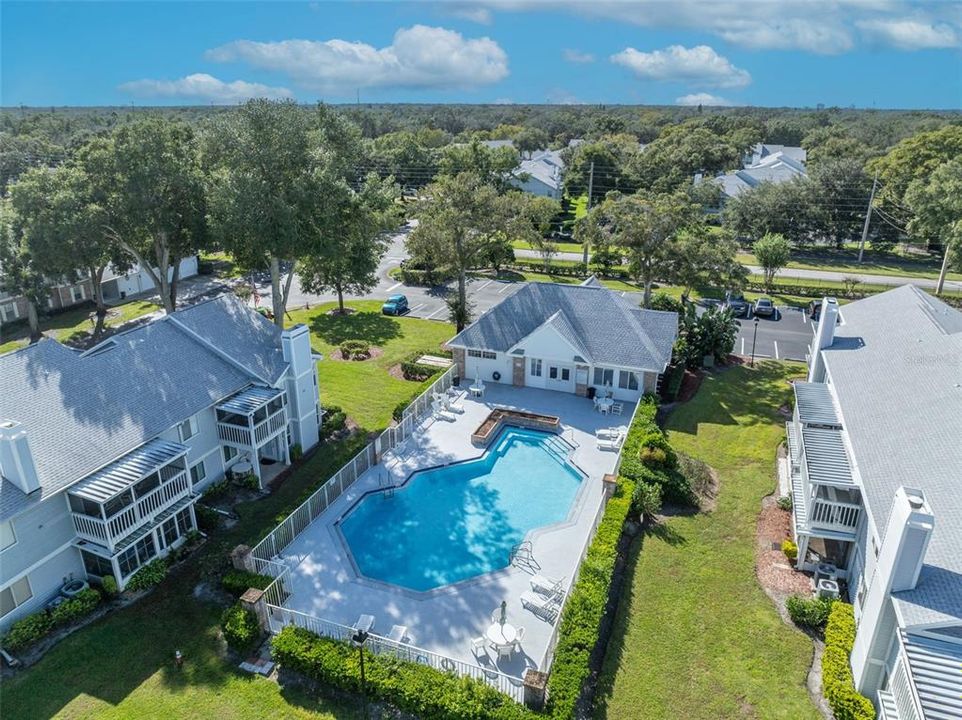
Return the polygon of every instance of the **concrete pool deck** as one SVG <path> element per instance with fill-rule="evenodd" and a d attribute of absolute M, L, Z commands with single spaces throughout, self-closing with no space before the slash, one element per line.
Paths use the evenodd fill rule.
<path fill-rule="evenodd" d="M 484 398 L 463 397 L 464 412 L 453 421 L 427 419 L 407 442 L 384 456 L 381 463 L 369 469 L 282 551 L 281 561 L 291 569 L 290 594 L 284 605 L 291 609 L 343 625 L 352 625 L 362 613 L 375 616 L 374 633 L 386 636 L 394 624 L 407 626 L 412 645 L 472 664 L 483 665 L 520 678 L 527 667 L 544 668 L 554 626 L 521 606 L 520 595 L 530 589 L 531 569 L 512 566 L 424 594 L 359 576 L 335 523 L 366 493 L 378 489 L 386 474 L 397 485 L 415 470 L 478 457 L 485 451 L 471 444 L 471 434 L 495 406 L 559 416 L 565 429 L 562 435 L 576 446 L 570 458 L 587 476 L 566 522 L 529 532 L 534 558 L 545 576 L 563 578 L 567 590 L 602 505 L 604 490 L 602 477 L 614 469 L 618 453 L 598 449 L 594 432 L 600 428 L 628 424 L 635 404 L 625 402 L 623 416 L 599 414 L 588 399 L 551 391 L 492 384 L 487 385 Z M 508 623 L 526 629 L 521 652 L 499 664 L 494 652 L 480 664 L 471 649 L 471 639 L 482 636 L 491 623 L 491 614 L 506 600 Z"/>

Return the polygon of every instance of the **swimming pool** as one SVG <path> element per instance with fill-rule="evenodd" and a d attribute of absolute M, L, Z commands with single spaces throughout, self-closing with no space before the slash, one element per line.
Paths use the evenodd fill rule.
<path fill-rule="evenodd" d="M 404 486 L 391 493 L 379 492 L 366 495 L 338 523 L 361 575 L 418 591 L 426 591 L 506 567 L 512 547 L 521 541 L 529 530 L 566 520 L 584 476 L 566 459 L 571 447 L 554 434 L 507 426 L 481 458 L 415 472 Z"/>

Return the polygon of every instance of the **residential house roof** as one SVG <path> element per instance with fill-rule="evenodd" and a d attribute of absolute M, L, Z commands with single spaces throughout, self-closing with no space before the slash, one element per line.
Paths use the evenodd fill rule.
<path fill-rule="evenodd" d="M 807 153 L 805 149 L 801 147 L 776 144 L 759 143 L 754 146 L 750 163 L 746 164 L 755 165 L 768 156 L 780 153 L 785 157 L 800 163 L 805 163 L 807 158 Z"/>
<path fill-rule="evenodd" d="M 910 284 L 843 306 L 833 344 L 821 352 L 836 398 L 862 488 L 863 499 L 878 535 L 884 534 L 896 490 L 903 485 L 921 488 L 935 516 L 935 526 L 916 588 L 893 595 L 903 625 L 951 623 L 962 621 L 962 414 L 962 313 Z"/>
<path fill-rule="evenodd" d="M 672 348 L 677 332 L 678 318 L 676 313 L 640 309 L 617 293 L 596 285 L 565 285 L 550 283 L 529 283 L 518 292 L 483 315 L 449 342 L 451 346 L 507 352 L 543 325 L 548 324 L 579 350 L 587 363 L 662 372 L 670 360 Z"/>
<path fill-rule="evenodd" d="M 915 634 L 903 633 L 902 639 L 914 683 L 925 720 L 956 720 L 962 716 L 962 645 L 954 642 L 946 642 Z"/>
<path fill-rule="evenodd" d="M 765 157 L 758 162 L 740 170 L 734 171 L 717 176 L 714 180 L 721 185 L 722 191 L 727 197 L 736 197 L 742 193 L 755 187 L 764 182 L 780 183 L 785 182 L 801 177 L 808 177 L 803 164 L 779 152 Z"/>
<path fill-rule="evenodd" d="M 0 418 L 18 421 L 26 431 L 41 488 L 27 496 L 10 480 L 0 477 L 0 519 L 6 519 L 51 496 L 132 451 L 176 424 L 252 383 L 277 375 L 279 367 L 272 348 L 279 347 L 279 336 L 265 319 L 247 309 L 234 297 L 204 302 L 130 331 L 113 336 L 83 354 L 49 339 L 0 357 Z"/>

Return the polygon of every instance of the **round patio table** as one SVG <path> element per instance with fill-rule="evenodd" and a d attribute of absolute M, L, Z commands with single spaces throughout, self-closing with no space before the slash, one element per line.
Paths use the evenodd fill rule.
<path fill-rule="evenodd" d="M 513 625 L 506 623 L 503 625 L 495 621 L 486 631 L 486 638 L 492 643 L 497 646 L 511 645 L 517 639 L 517 630 Z"/>
<path fill-rule="evenodd" d="M 607 414 L 611 409 L 614 403 L 613 398 L 603 398 L 598 401 L 599 410 L 603 413 Z"/>

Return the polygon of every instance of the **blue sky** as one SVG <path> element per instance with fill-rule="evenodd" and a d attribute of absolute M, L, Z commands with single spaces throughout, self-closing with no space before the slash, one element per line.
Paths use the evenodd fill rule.
<path fill-rule="evenodd" d="M 9 2 L 3 1 L 0 101 L 4 105 L 232 104 L 251 96 L 293 97 L 301 101 L 353 101 L 359 92 L 362 102 L 551 102 L 803 106 L 826 105 L 905 108 L 961 108 L 962 100 L 962 2 L 890 0 L 640 0 L 636 1 L 474 0 L 470 2 L 152 3 Z"/>

